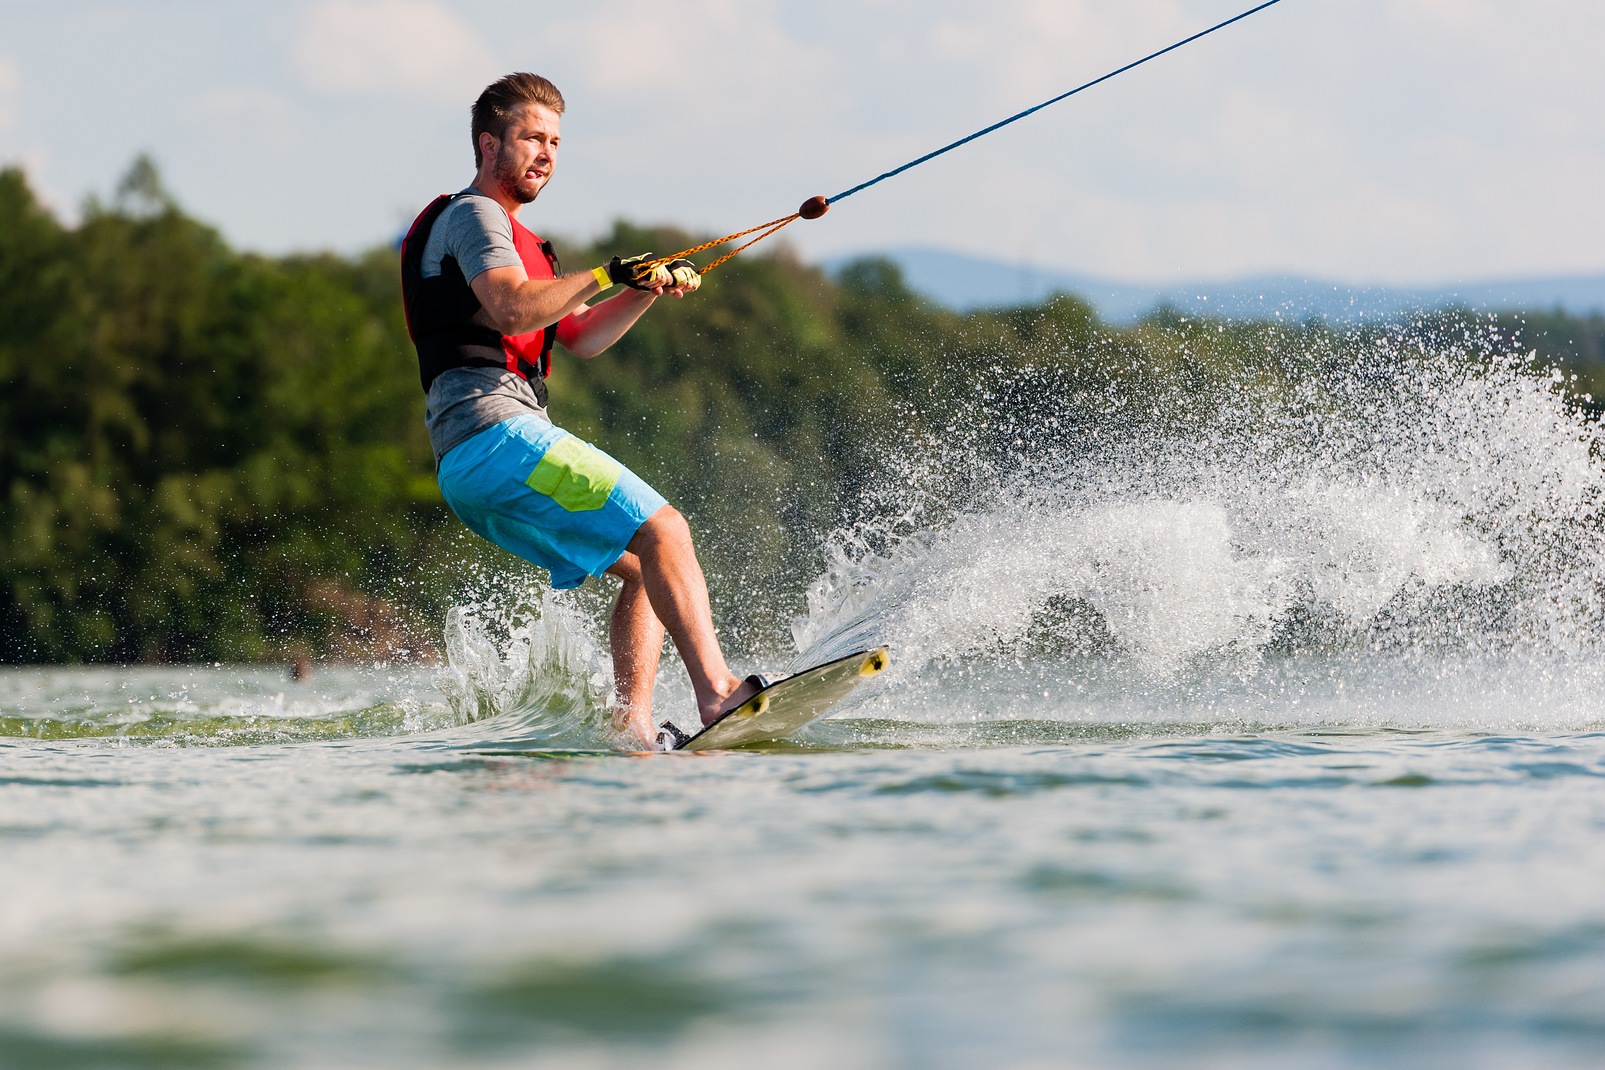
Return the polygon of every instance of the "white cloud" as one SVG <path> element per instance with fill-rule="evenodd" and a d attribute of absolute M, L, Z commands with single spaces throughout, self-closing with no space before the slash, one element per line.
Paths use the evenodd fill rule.
<path fill-rule="evenodd" d="M 566 95 L 565 158 L 540 210 L 561 205 L 563 219 L 553 229 L 598 228 L 619 215 L 704 229 L 733 229 L 782 214 L 819 189 L 797 177 L 819 176 L 817 161 L 865 112 L 838 53 L 788 26 L 787 5 L 770 0 L 683 0 L 675 4 L 632 5 L 628 18 L 616 18 L 585 7 L 541 18 L 539 27 L 506 44 L 532 68 L 553 78 Z"/>
<path fill-rule="evenodd" d="M 590 13 L 543 19 L 540 37 L 532 41 L 530 51 L 551 53 L 550 40 L 563 40 L 564 49 L 582 58 L 587 93 L 597 105 L 619 113 L 644 112 L 659 121 L 672 114 L 677 124 L 726 121 L 734 116 L 778 123 L 785 114 L 816 107 L 840 96 L 830 53 L 786 31 L 774 0 L 705 0 L 697 5 L 651 4 L 632 9 L 628 18 L 599 18 Z"/>
<path fill-rule="evenodd" d="M 1138 7 L 1094 3 L 1089 0 L 1024 0 L 1005 9 L 966 5 L 930 22 L 924 32 L 929 57 L 968 73 L 965 79 L 999 107 L 1012 111 L 1036 104 L 1148 51 L 1196 25 L 1174 0 L 1153 0 Z"/>
<path fill-rule="evenodd" d="M 427 0 L 333 0 L 307 9 L 294 44 L 294 59 L 305 84 L 318 91 L 340 96 L 469 94 L 469 99 L 501 73 L 485 42 L 445 7 Z"/>

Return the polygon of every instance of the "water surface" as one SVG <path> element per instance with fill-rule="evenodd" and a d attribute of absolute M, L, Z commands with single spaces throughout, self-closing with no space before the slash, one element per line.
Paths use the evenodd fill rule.
<path fill-rule="evenodd" d="M 257 670 L 9 671 L 1 678 L 13 727 L 21 704 L 81 726 L 99 709 L 107 735 L 0 741 L 0 847 L 7 888 L 0 925 L 0 1064 L 24 1066 L 739 1066 L 1036 1066 L 1589 1066 L 1605 1054 L 1604 733 L 1086 723 L 1060 718 L 940 724 L 906 719 L 880 701 L 768 752 L 644 756 L 535 746 L 516 714 L 456 727 L 431 671 L 328 674 L 306 686 Z"/>

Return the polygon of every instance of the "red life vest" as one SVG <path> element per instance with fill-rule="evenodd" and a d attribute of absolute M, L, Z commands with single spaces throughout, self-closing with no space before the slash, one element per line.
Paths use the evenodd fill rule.
<path fill-rule="evenodd" d="M 453 256 L 443 257 L 440 274 L 426 279 L 422 274 L 423 253 L 436 220 L 457 195 L 440 195 L 417 217 L 401 243 L 401 269 L 404 306 L 409 334 L 419 355 L 421 385 L 426 393 L 439 373 L 455 367 L 497 367 L 529 380 L 541 405 L 548 403 L 544 379 L 549 374 L 551 350 L 557 334 L 557 325 L 518 335 L 503 335 L 483 308 Z M 559 273 L 558 261 L 550 243 L 541 239 L 514 219 L 510 219 L 515 246 L 529 279 L 555 279 Z"/>

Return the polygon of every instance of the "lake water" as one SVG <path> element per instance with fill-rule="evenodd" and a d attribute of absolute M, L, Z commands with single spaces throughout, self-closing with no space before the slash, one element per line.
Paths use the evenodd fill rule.
<path fill-rule="evenodd" d="M 1605 1063 L 1605 555 L 1599 430 L 1564 411 L 1551 380 L 1514 362 L 1471 360 L 1449 345 L 1446 359 L 1325 374 L 1319 389 L 1163 440 L 1148 426 L 1089 449 L 1086 420 L 1060 435 L 1052 413 L 987 422 L 987 438 L 894 451 L 882 500 L 822 542 L 820 561 L 770 608 L 795 615 L 791 643 L 735 652 L 743 669 L 815 662 L 874 641 L 891 645 L 894 664 L 833 717 L 769 749 L 701 755 L 627 755 L 608 737 L 599 597 L 490 590 L 450 614 L 444 667 L 323 668 L 302 684 L 268 668 L 5 669 L 0 680 L 0 1066 L 83 1067 L 1592 1067 Z M 683 673 L 671 661 L 658 688 L 660 711 L 690 709 Z M 1120 398 L 1066 400 L 1117 414 Z"/>
<path fill-rule="evenodd" d="M 1596 1067 L 1605 1052 L 1605 733 L 1337 726 L 1260 729 L 1050 719 L 918 724 L 883 699 L 770 752 L 651 756 L 552 749 L 514 713 L 458 728 L 430 673 L 330 672 L 303 686 L 263 670 L 13 670 L 0 677 L 10 738 L 0 742 L 0 1066 L 1213 1066 Z M 61 737 L 116 719 L 125 732 L 96 738 L 20 739 L 21 716 Z"/>

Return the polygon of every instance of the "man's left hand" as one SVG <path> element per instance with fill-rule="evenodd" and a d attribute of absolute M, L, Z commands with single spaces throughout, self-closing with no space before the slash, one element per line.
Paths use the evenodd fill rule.
<path fill-rule="evenodd" d="M 667 286 L 667 291 L 678 297 L 694 292 L 700 287 L 701 274 L 690 260 L 683 258 L 678 258 L 665 265 L 673 281 Z"/>

